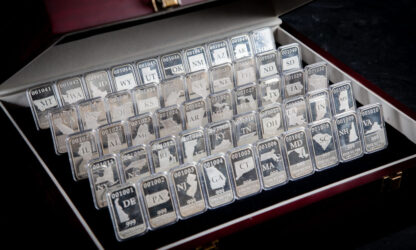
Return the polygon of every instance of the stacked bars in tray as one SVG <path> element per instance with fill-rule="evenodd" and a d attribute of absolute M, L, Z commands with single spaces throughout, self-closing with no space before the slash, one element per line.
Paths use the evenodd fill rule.
<path fill-rule="evenodd" d="M 117 239 L 122 240 L 145 233 L 149 229 L 156 229 L 204 212 L 208 208 L 216 208 L 255 194 L 307 176 L 319 171 L 385 148 L 387 141 L 381 104 L 363 106 L 357 111 L 351 83 L 346 81 L 328 86 L 327 65 L 323 61 L 302 68 L 301 48 L 295 43 L 276 48 L 271 28 L 264 28 L 244 34 L 133 63 L 128 63 L 105 70 L 89 73 L 32 89 L 27 92 L 37 127 L 51 128 L 56 154 L 68 152 L 74 180 L 89 179 L 96 209 L 109 207 Z"/>

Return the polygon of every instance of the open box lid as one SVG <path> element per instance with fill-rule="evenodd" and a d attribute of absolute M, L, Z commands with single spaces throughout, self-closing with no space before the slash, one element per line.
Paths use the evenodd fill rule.
<path fill-rule="evenodd" d="M 251 1 L 227 1 L 223 4 L 200 9 L 176 16 L 172 16 L 121 29 L 98 34 L 69 42 L 53 45 L 0 85 L 0 99 L 5 101 L 24 106 L 28 106 L 25 94 L 26 89 L 45 83 L 99 69 L 105 69 L 118 64 L 134 61 L 181 49 L 190 46 L 226 37 L 257 28 L 267 26 L 278 26 L 281 22 L 279 16 L 308 2 L 307 0 L 288 1 L 284 0 L 273 0 Z M 77 34 L 79 32 L 73 32 L 65 35 L 61 40 Z M 135 21 L 132 19 L 125 22 Z M 149 16 L 157 15 L 158 13 Z"/>

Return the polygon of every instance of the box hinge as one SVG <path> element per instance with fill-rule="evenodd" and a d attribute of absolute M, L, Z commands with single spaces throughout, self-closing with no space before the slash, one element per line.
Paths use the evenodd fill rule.
<path fill-rule="evenodd" d="M 181 5 L 181 4 L 180 0 L 152 0 L 152 4 L 155 12 L 158 12 L 168 8 L 177 7 Z"/>
<path fill-rule="evenodd" d="M 216 240 L 209 242 L 208 242 L 205 244 L 201 246 L 197 247 L 196 246 L 196 250 L 214 250 L 219 249 L 218 245 L 219 241 L 217 238 Z"/>
<path fill-rule="evenodd" d="M 403 173 L 403 171 L 399 171 L 395 173 L 387 176 L 384 176 L 382 181 L 381 192 L 389 192 L 394 191 L 399 189 L 401 185 Z"/>

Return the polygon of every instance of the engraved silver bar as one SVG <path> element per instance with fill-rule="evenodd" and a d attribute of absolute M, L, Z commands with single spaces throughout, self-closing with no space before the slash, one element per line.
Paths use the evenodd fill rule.
<path fill-rule="evenodd" d="M 118 170 L 118 163 L 116 155 L 112 154 L 93 160 L 88 163 L 88 173 L 89 181 L 93 197 L 94 205 L 97 210 L 102 208 L 107 207 L 106 191 L 119 184 L 120 184 L 120 178 Z"/>

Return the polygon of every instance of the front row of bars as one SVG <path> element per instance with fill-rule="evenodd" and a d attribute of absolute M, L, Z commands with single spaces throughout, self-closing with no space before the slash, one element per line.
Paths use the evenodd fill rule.
<path fill-rule="evenodd" d="M 294 128 L 278 136 L 255 141 L 251 144 L 247 144 L 233 148 L 232 144 L 220 148 L 223 153 L 211 150 L 214 144 L 222 144 L 209 139 L 197 142 L 207 146 L 204 151 L 208 152 L 181 165 L 178 160 L 171 162 L 172 158 L 181 158 L 188 154 L 195 156 L 196 151 L 188 152 L 172 137 L 163 138 L 150 144 L 150 149 L 140 146 L 115 154 L 107 155 L 89 162 L 87 168 L 95 205 L 98 210 L 108 205 L 113 221 L 114 228 L 118 241 L 145 233 L 149 229 L 156 229 L 204 212 L 208 208 L 213 209 L 230 203 L 237 199 L 241 199 L 284 184 L 291 180 L 297 180 L 319 171 L 335 166 L 340 162 L 346 162 L 360 157 L 365 153 L 372 153 L 387 147 L 387 139 L 381 104 L 373 104 L 361 107 L 356 111 L 349 111 L 335 116 L 331 119 L 325 119 L 311 123 L 306 127 Z M 215 138 L 223 138 L 223 134 L 215 132 Z M 165 162 L 156 162 L 165 158 Z"/>

